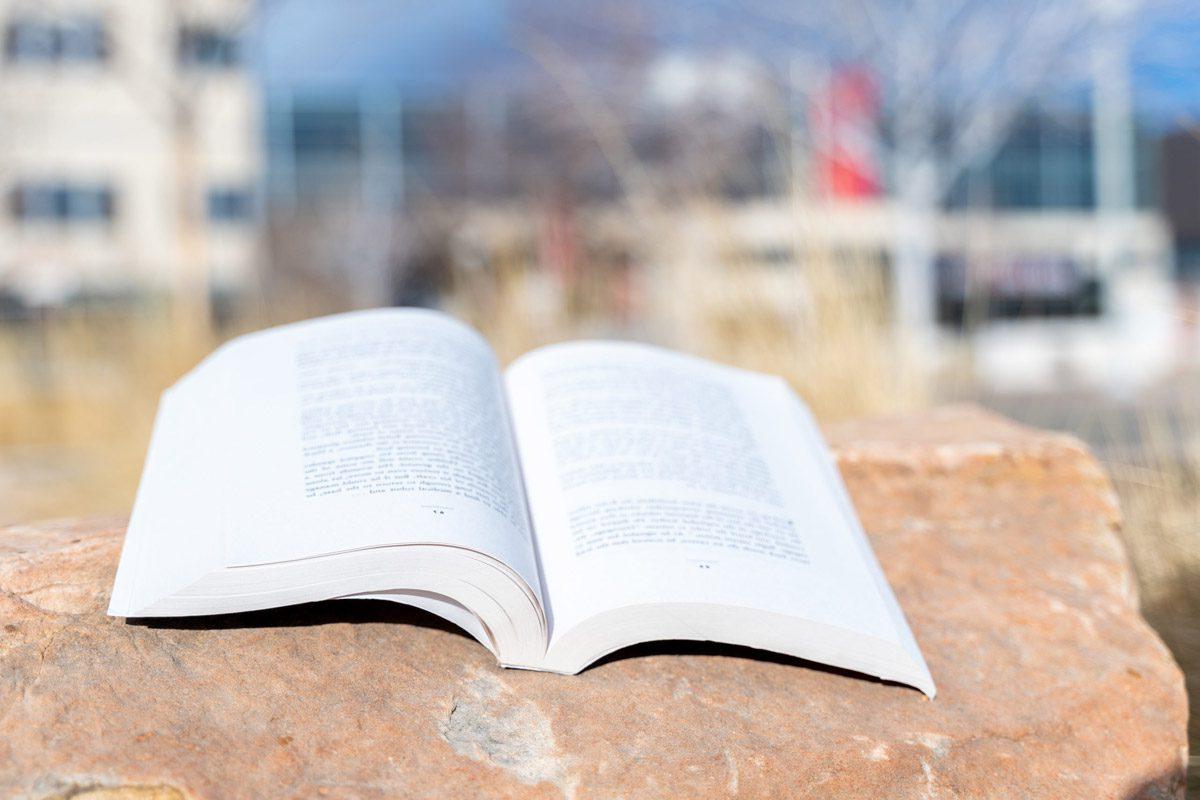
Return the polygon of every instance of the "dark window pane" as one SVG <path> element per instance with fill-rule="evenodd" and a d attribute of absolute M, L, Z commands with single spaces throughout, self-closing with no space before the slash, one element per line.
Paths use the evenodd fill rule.
<path fill-rule="evenodd" d="M 252 215 L 253 203 L 251 194 L 247 189 L 229 188 L 211 189 L 206 197 L 207 215 L 212 222 L 241 222 L 249 219 Z"/>
<path fill-rule="evenodd" d="M 972 264 L 960 256 L 944 255 L 937 259 L 937 316 L 941 324 L 959 328 L 969 320 L 976 322 L 1001 319 L 1095 317 L 1103 313 L 1103 286 L 1087 268 L 1069 257 L 1016 257 Z"/>
<path fill-rule="evenodd" d="M 113 205 L 111 191 L 104 187 L 75 187 L 66 190 L 66 218 L 71 220 L 86 221 L 103 221 L 111 218 Z"/>
<path fill-rule="evenodd" d="M 357 109 L 325 109 L 309 108 L 294 110 L 292 117 L 293 148 L 298 155 L 336 155 L 355 156 L 359 153 L 360 137 L 360 118 Z"/>
<path fill-rule="evenodd" d="M 87 62 L 88 61 L 104 61 L 108 55 L 107 33 L 102 22 L 94 19 L 83 19 L 64 25 L 60 30 L 60 56 L 62 60 Z"/>
<path fill-rule="evenodd" d="M 71 190 L 65 185 L 55 186 L 51 191 L 53 214 L 56 219 L 65 220 L 69 218 L 71 205 Z"/>
<path fill-rule="evenodd" d="M 10 198 L 10 209 L 13 216 L 23 221 L 58 222 L 109 222 L 114 216 L 115 203 L 113 190 L 106 186 L 73 185 L 62 183 L 25 183 L 13 188 Z"/>
<path fill-rule="evenodd" d="M 57 29 L 49 22 L 26 20 L 15 20 L 9 24 L 6 33 L 5 49 L 8 60 L 14 62 L 37 61 L 53 61 L 57 59 L 59 47 L 59 35 Z"/>
<path fill-rule="evenodd" d="M 236 66 L 240 63 L 240 45 L 235 35 L 212 27 L 186 26 L 179 31 L 178 50 L 178 59 L 183 66 L 206 68 L 228 68 Z"/>
<path fill-rule="evenodd" d="M 107 32 L 102 20 L 84 17 L 59 23 L 33 19 L 15 20 L 8 25 L 5 37 L 5 53 L 9 62 L 102 62 L 108 57 L 108 43 Z"/>

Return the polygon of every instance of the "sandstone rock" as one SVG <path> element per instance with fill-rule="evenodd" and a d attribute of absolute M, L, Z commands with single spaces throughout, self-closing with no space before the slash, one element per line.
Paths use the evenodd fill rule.
<path fill-rule="evenodd" d="M 1180 671 L 1138 613 L 1130 571 L 1114 531 L 1120 517 L 1111 488 L 1096 462 L 1072 439 L 1021 428 L 975 410 L 958 408 L 909 418 L 848 424 L 829 430 L 853 497 L 940 688 L 935 702 L 910 689 L 766 654 L 708 645 L 651 644 L 612 658 L 576 677 L 499 670 L 482 647 L 428 616 L 378 601 L 341 602 L 159 627 L 126 624 L 103 615 L 121 541 L 121 521 L 64 522 L 0 530 L 0 797 L 140 799 L 276 797 L 560 797 L 1165 798 L 1182 796 L 1186 706 Z"/>

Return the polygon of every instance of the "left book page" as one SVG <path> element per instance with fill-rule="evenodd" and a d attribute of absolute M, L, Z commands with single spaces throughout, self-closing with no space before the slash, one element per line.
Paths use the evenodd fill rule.
<path fill-rule="evenodd" d="M 226 344 L 164 394 L 115 585 L 110 614 L 137 615 L 174 592 L 247 593 L 275 580 L 274 599 L 345 596 L 347 572 L 385 563 L 360 556 L 395 546 L 427 545 L 420 560 L 406 567 L 416 576 L 463 574 L 428 555 L 458 551 L 498 562 L 521 578 L 533 603 L 540 603 L 540 587 L 521 477 L 499 371 L 490 348 L 476 332 L 442 314 L 421 310 L 384 309 L 329 317 L 252 334 Z M 358 594 L 411 589 L 400 574 L 391 584 L 377 574 Z M 288 594 L 279 581 L 308 584 L 308 595 Z M 193 598 L 181 613 L 211 613 L 202 601 Z M 245 607 L 264 607 L 266 601 L 247 601 Z M 431 585 L 413 577 L 415 589 Z"/>

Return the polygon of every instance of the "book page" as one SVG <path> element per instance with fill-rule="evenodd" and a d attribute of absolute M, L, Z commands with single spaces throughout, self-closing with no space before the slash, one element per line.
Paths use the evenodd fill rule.
<path fill-rule="evenodd" d="M 787 614 L 899 643 L 901 639 L 877 581 L 873 557 L 850 524 L 840 497 L 827 480 L 828 457 L 806 416 L 796 413 L 797 399 L 780 379 L 730 368 L 642 345 L 614 343 L 576 343 L 547 347 L 519 359 L 506 375 L 551 619 L 552 641 L 589 617 L 624 606 L 659 603 L 713 603 Z"/>
<path fill-rule="evenodd" d="M 225 566 L 264 564 L 393 544 L 440 544 L 475 549 L 509 565 L 540 593 L 522 485 L 500 375 L 490 348 L 476 332 L 440 313 L 413 309 L 386 309 L 346 314 L 282 327 L 240 338 L 215 353 L 174 391 L 187 391 L 215 422 L 205 426 L 212 436 L 190 473 L 205 476 L 192 489 L 205 503 L 219 506 Z M 171 525 L 182 516 L 176 508 Z"/>

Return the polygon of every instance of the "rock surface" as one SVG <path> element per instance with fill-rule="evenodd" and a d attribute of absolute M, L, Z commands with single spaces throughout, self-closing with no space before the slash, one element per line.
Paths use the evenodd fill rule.
<path fill-rule="evenodd" d="M 498 669 L 481 646 L 419 612 L 375 601 L 330 603 L 169 627 L 132 626 L 103 616 L 123 532 L 120 521 L 82 521 L 7 528 L 0 537 L 0 797 L 150 800 L 261 797 L 559 797 L 1166 798 L 1182 796 L 1186 705 L 1180 670 L 1138 613 L 1130 570 L 1114 531 L 1120 520 L 1113 492 L 1097 463 L 1072 439 L 1025 429 L 971 408 L 950 408 L 910 418 L 846 424 L 828 430 L 856 505 L 940 688 L 935 702 L 910 689 L 781 658 L 718 646 L 661 644 L 624 652 L 575 678 Z"/>

